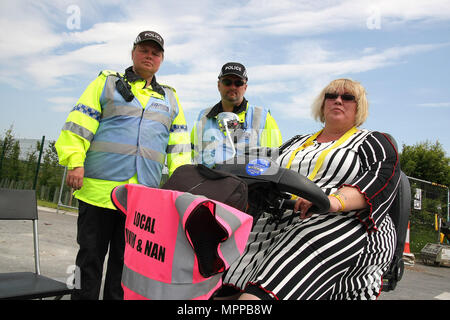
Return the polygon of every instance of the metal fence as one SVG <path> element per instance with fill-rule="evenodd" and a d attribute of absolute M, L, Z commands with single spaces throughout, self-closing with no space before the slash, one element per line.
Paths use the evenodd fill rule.
<path fill-rule="evenodd" d="M 6 135 L 0 139 L 0 187 L 11 189 L 34 189 L 39 200 L 59 206 L 72 207 L 76 210 L 77 202 L 72 196 L 72 190 L 65 185 L 64 180 L 65 168 L 59 165 L 56 152 L 53 141 L 46 141 L 44 136 L 42 139 L 15 139 L 10 135 Z"/>
<path fill-rule="evenodd" d="M 440 232 L 439 227 L 442 221 L 449 221 L 449 190 L 448 186 L 442 185 L 432 182 L 419 179 L 412 177 L 408 177 L 411 187 L 412 208 L 410 218 L 410 244 L 412 253 L 418 253 L 428 243 L 436 243 L 440 241 Z"/>

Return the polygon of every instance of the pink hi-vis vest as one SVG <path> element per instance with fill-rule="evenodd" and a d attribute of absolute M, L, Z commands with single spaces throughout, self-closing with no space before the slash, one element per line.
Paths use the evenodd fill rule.
<path fill-rule="evenodd" d="M 173 300 L 208 299 L 222 284 L 221 273 L 228 269 L 231 264 L 242 255 L 252 226 L 252 217 L 234 208 L 217 201 L 178 191 L 157 189 L 135 184 L 127 184 L 115 188 L 112 192 L 112 199 L 117 208 L 126 214 L 124 265 L 122 277 L 122 286 L 124 290 L 124 299 L 169 299 Z"/>

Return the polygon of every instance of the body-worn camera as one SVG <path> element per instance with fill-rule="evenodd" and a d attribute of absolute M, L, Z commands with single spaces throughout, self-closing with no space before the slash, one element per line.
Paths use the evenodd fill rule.
<path fill-rule="evenodd" d="M 117 75 L 118 79 L 116 82 L 116 88 L 118 92 L 119 92 L 126 102 L 131 102 L 134 98 L 134 94 L 132 93 L 130 84 L 121 76 L 118 73 Z"/>

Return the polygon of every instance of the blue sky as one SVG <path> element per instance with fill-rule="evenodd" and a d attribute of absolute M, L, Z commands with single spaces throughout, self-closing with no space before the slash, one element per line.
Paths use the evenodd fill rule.
<path fill-rule="evenodd" d="M 253 104 L 268 107 L 280 126 L 284 141 L 297 134 L 315 132 L 322 127 L 310 117 L 310 103 L 324 86 L 334 79 L 348 77 L 361 82 L 367 90 L 370 106 L 370 117 L 362 127 L 391 133 L 400 145 L 410 145 L 427 140 L 432 142 L 439 141 L 450 157 L 450 0 L 308 1 L 291 0 L 215 1 L 198 0 L 134 1 L 105 0 L 97 1 L 30 1 L 21 0 L 0 2 L 0 93 L 1 97 L 0 136 L 12 125 L 16 137 L 56 140 L 68 114 L 85 88 L 103 68 L 122 71 L 131 64 L 130 54 L 133 40 L 141 30 L 155 30 L 165 38 L 165 60 L 157 75 L 158 81 L 172 86 L 177 90 L 190 130 L 200 109 L 214 105 L 219 99 L 217 76 L 224 62 L 235 61 L 243 63 L 248 69 L 249 80 L 246 98 Z"/>

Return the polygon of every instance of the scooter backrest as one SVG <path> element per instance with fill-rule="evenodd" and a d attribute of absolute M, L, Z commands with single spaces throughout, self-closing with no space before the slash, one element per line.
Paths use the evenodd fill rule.
<path fill-rule="evenodd" d="M 411 191 L 410 184 L 408 178 L 405 173 L 401 171 L 400 173 L 400 182 L 396 196 L 389 210 L 390 215 L 395 225 L 397 233 L 397 245 L 395 255 L 401 256 L 403 252 L 405 243 L 408 225 L 411 209 Z M 384 133 L 388 138 L 397 150 L 397 144 L 394 138 L 388 133 Z M 397 167 L 401 170 L 400 165 Z"/>

